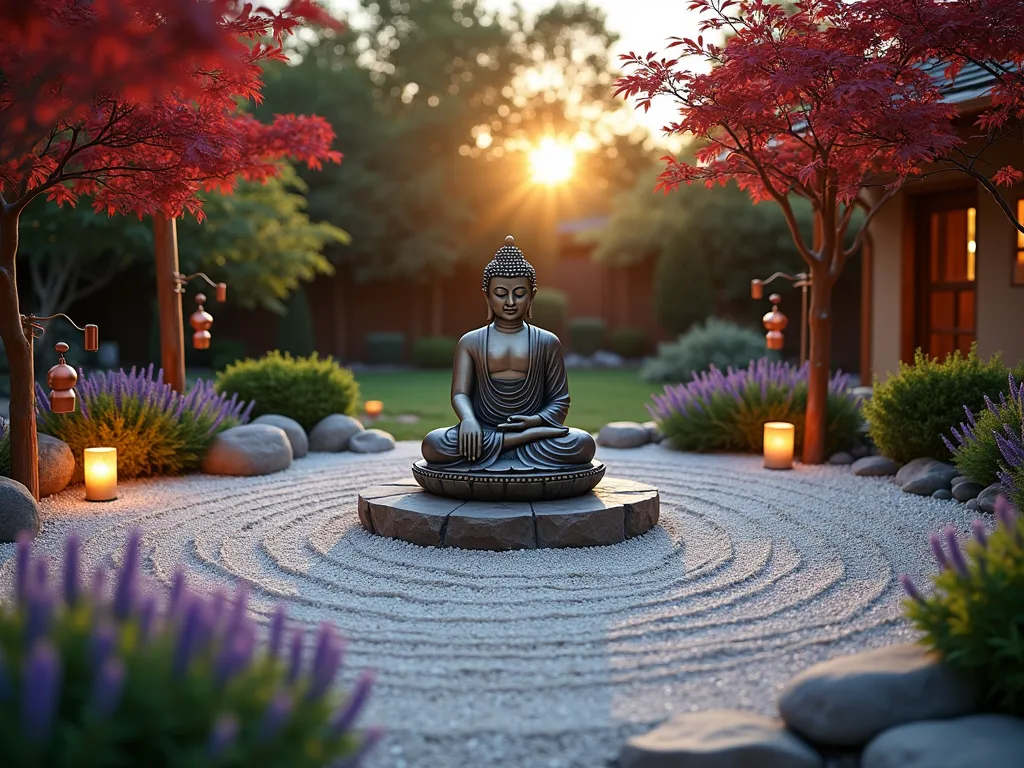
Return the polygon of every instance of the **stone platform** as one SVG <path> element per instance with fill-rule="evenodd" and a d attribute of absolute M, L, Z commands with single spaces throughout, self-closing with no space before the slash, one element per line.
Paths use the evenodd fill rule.
<path fill-rule="evenodd" d="M 421 459 L 412 466 L 413 477 L 425 491 L 439 496 L 470 501 L 497 501 L 530 502 L 563 499 L 580 496 L 594 489 L 604 479 L 605 465 L 597 459 L 580 466 L 568 467 L 556 473 L 515 471 L 499 472 L 459 472 L 433 466 Z"/>
<path fill-rule="evenodd" d="M 535 502 L 509 501 L 486 502 L 445 498 L 425 492 L 414 480 L 401 480 L 368 488 L 358 495 L 358 515 L 363 527 L 369 532 L 423 546 L 487 550 L 580 547 L 612 545 L 644 533 L 658 523 L 660 508 L 658 489 L 650 485 L 623 479 L 607 478 L 590 492 L 573 498 Z"/>

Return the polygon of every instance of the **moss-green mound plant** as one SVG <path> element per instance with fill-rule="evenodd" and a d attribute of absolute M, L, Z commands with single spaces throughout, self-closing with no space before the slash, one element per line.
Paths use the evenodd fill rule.
<path fill-rule="evenodd" d="M 708 318 L 703 325 L 695 325 L 675 341 L 659 344 L 657 356 L 646 361 L 641 370 L 641 378 L 652 383 L 675 383 L 687 381 L 696 374 L 713 366 L 720 370 L 745 368 L 751 361 L 767 357 L 773 360 L 774 354 L 766 354 L 764 337 L 761 333 L 718 318 Z"/>
<path fill-rule="evenodd" d="M 351 371 L 341 366 L 331 357 L 322 358 L 315 353 L 307 357 L 293 357 L 289 353 L 276 350 L 258 359 L 246 359 L 229 366 L 217 375 L 215 385 L 217 392 L 253 402 L 252 415 L 279 414 L 292 418 L 308 430 L 326 416 L 336 413 L 353 415 L 359 404 L 359 388 Z"/>
<path fill-rule="evenodd" d="M 953 440 L 944 438 L 945 446 L 952 454 L 958 470 L 973 481 L 987 485 L 997 482 L 1001 472 L 1008 471 L 999 444 L 1000 435 L 1005 440 L 1019 440 L 1024 424 L 1024 382 L 1018 384 L 1012 373 L 1008 378 L 1008 389 L 1000 393 L 997 402 L 986 396 L 984 409 L 977 415 L 965 406 L 966 420 L 951 430 Z"/>
<path fill-rule="evenodd" d="M 562 335 L 566 332 L 568 305 L 568 300 L 564 292 L 549 288 L 539 288 L 532 304 L 532 323 L 557 335 Z"/>
<path fill-rule="evenodd" d="M 899 578 L 910 598 L 906 604 L 907 616 L 924 634 L 923 643 L 941 654 L 945 662 L 984 684 L 991 705 L 1014 715 L 1024 714 L 1024 642 L 1021 637 L 1024 612 L 1024 523 L 1004 496 L 996 504 L 997 527 L 990 535 L 981 520 L 973 522 L 973 537 L 967 544 L 967 558 L 961 549 L 955 527 L 947 526 L 942 536 L 932 535 L 931 546 L 940 571 L 932 577 L 934 588 L 929 595 L 922 594 L 905 573 Z"/>
<path fill-rule="evenodd" d="M 457 343 L 456 338 L 444 336 L 421 337 L 412 344 L 412 357 L 414 365 L 420 368 L 435 369 L 450 369 L 453 365 Z"/>
<path fill-rule="evenodd" d="M 881 384 L 876 377 L 873 396 L 865 405 L 865 415 L 869 424 L 871 438 L 882 453 L 898 462 L 905 462 L 921 457 L 949 460 L 953 455 L 943 440 L 952 428 L 963 421 L 965 408 L 976 413 L 985 407 L 985 397 L 995 397 L 1005 387 L 1009 371 L 997 354 L 986 361 L 978 357 L 976 348 L 974 344 L 966 357 L 956 350 L 942 361 L 931 358 L 918 349 L 912 366 L 901 362 L 898 373 Z"/>
<path fill-rule="evenodd" d="M 649 352 L 651 342 L 649 334 L 641 328 L 627 327 L 621 327 L 612 332 L 609 339 L 609 344 L 611 351 L 627 359 L 641 359 Z"/>
<path fill-rule="evenodd" d="M 100 570 L 89 587 L 80 580 L 80 543 L 74 535 L 67 539 L 62 574 L 53 580 L 45 557 L 33 557 L 27 537 L 18 542 L 14 600 L 0 608 L 0 765 L 57 768 L 109 768 L 113 766 L 310 768 L 357 765 L 379 737 L 379 731 L 358 732 L 353 728 L 373 682 L 365 673 L 348 698 L 336 703 L 333 688 L 341 660 L 341 641 L 329 624 L 322 625 L 313 640 L 313 654 L 306 659 L 303 628 L 289 629 L 282 607 L 273 612 L 265 642 L 248 612 L 244 588 L 230 597 L 221 591 L 205 598 L 188 590 L 182 570 L 175 572 L 166 601 L 140 579 L 141 536 L 136 530 L 130 537 L 110 591 L 104 589 L 105 572 Z"/>
<path fill-rule="evenodd" d="M 653 396 L 653 403 L 648 409 L 672 447 L 679 450 L 703 452 L 722 451 L 746 451 L 760 453 L 763 449 L 763 426 L 768 421 L 786 421 L 795 425 L 795 447 L 799 450 L 802 443 L 807 394 L 808 365 L 799 367 L 764 358 L 750 362 L 746 368 L 723 371 L 715 367 L 694 376 L 690 383 L 666 386 L 663 394 Z M 830 379 L 827 406 L 828 429 L 826 438 L 827 450 L 834 451 L 849 448 L 856 439 L 861 422 L 860 401 L 848 391 L 848 376 L 838 372 Z"/>
<path fill-rule="evenodd" d="M 174 392 L 163 380 L 162 371 L 156 372 L 151 364 L 148 368 L 81 374 L 76 389 L 78 396 L 76 411 L 70 414 L 52 414 L 46 392 L 37 385 L 37 421 L 39 430 L 62 440 L 69 445 L 77 461 L 75 481 L 82 481 L 82 456 L 85 448 L 99 446 L 116 447 L 119 476 L 124 479 L 148 476 L 176 475 L 197 470 L 214 436 L 220 431 L 248 421 L 251 407 L 237 397 L 218 394 L 209 382 L 199 380 L 185 396 Z"/>
<path fill-rule="evenodd" d="M 569 332 L 572 352 L 585 357 L 591 357 L 603 348 L 607 331 L 607 324 L 602 318 L 592 317 L 579 317 L 572 319 L 569 323 Z"/>

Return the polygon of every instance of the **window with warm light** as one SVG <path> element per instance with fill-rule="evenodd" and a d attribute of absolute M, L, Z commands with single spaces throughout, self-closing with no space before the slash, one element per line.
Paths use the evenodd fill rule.
<path fill-rule="evenodd" d="M 976 209 L 972 207 L 967 209 L 967 281 L 974 281 L 976 276 Z"/>
<path fill-rule="evenodd" d="M 1016 248 L 1014 254 L 1014 259 L 1012 277 L 1012 284 L 1016 286 L 1020 286 L 1024 285 L 1024 233 L 1017 231 Z M 1024 221 L 1024 197 L 1017 200 L 1017 219 L 1019 222 Z"/>

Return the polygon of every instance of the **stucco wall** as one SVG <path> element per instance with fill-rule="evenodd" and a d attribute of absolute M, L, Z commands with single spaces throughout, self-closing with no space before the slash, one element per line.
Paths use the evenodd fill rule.
<path fill-rule="evenodd" d="M 887 379 L 887 374 L 897 370 L 900 357 L 901 333 L 901 300 L 902 228 L 906 201 L 904 192 L 900 192 L 876 215 L 869 226 L 873 241 L 873 254 L 871 283 L 872 311 L 871 334 L 871 371 L 881 380 Z"/>

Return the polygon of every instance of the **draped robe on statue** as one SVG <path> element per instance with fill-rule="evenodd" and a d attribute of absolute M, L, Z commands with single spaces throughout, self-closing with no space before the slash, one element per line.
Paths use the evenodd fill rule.
<path fill-rule="evenodd" d="M 424 440 L 424 453 L 431 465 L 462 472 L 552 471 L 589 464 L 597 448 L 591 435 L 579 429 L 563 427 L 570 401 L 567 378 L 560 343 L 555 335 L 527 324 L 529 347 L 529 369 L 524 379 L 511 380 L 490 378 L 487 361 L 487 342 L 491 326 L 468 332 L 459 343 L 469 354 L 473 367 L 470 397 L 475 416 L 483 432 L 482 449 L 476 461 L 469 461 L 460 455 L 458 443 L 459 427 L 442 428 L 430 432 Z M 565 435 L 532 441 L 504 451 L 505 432 L 496 428 L 513 415 L 539 416 L 547 426 L 564 429 Z M 463 380 L 462 371 L 455 370 L 454 381 Z M 447 461 L 437 462 L 436 456 L 444 457 Z"/>

